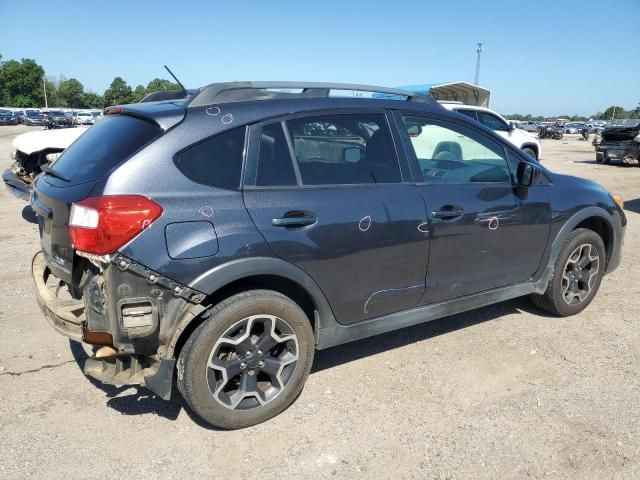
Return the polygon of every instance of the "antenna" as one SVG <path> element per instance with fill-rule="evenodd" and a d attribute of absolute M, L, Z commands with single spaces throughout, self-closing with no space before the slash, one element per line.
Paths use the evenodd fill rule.
<path fill-rule="evenodd" d="M 481 54 L 484 50 L 483 43 L 478 41 L 476 50 L 477 54 L 476 70 L 475 71 L 474 85 L 478 85 L 480 68 L 480 60 Z"/>
<path fill-rule="evenodd" d="M 174 79 L 181 88 L 185 94 L 186 95 L 188 95 L 188 93 L 185 87 L 184 86 L 173 73 L 169 68 L 168 66 L 164 65 L 164 67 L 168 72 Z"/>

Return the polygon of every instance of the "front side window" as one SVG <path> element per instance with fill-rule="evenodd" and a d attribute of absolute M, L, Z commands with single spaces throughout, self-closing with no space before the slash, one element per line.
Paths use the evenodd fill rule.
<path fill-rule="evenodd" d="M 423 177 L 423 181 L 429 183 L 456 183 L 479 182 L 506 183 L 511 181 L 510 171 L 508 165 L 504 148 L 488 139 L 475 135 L 468 129 L 432 121 L 422 117 L 402 116 Z"/>
<path fill-rule="evenodd" d="M 290 120 L 286 123 L 293 147 L 303 185 L 393 183 L 402 181 L 398 161 L 390 132 L 384 114 L 344 114 L 320 116 Z"/>
<path fill-rule="evenodd" d="M 509 129 L 507 123 L 502 120 L 498 117 L 492 114 L 485 112 L 479 111 L 478 114 L 480 122 L 489 128 L 495 131 L 508 131 Z"/>
<path fill-rule="evenodd" d="M 215 136 L 193 146 L 179 154 L 176 162 L 179 169 L 188 177 L 197 182 L 219 187 L 234 189 L 239 187 L 243 160 L 246 127 L 240 127 Z M 93 126 L 90 130 L 97 128 Z"/>

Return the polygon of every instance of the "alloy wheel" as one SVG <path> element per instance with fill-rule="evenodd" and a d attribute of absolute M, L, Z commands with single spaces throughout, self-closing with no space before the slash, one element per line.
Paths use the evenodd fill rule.
<path fill-rule="evenodd" d="M 562 281 L 562 297 L 568 305 L 575 305 L 580 303 L 588 297 L 596 281 L 600 267 L 600 258 L 597 250 L 595 246 L 587 243 L 581 245 L 574 249 L 568 259 L 563 272 Z"/>
<path fill-rule="evenodd" d="M 209 389 L 215 400 L 231 410 L 250 410 L 270 403 L 284 390 L 293 376 L 298 360 L 298 340 L 291 326 L 284 320 L 276 316 L 264 314 L 246 317 L 232 325 L 216 342 L 211 351 L 207 366 L 207 378 Z"/>

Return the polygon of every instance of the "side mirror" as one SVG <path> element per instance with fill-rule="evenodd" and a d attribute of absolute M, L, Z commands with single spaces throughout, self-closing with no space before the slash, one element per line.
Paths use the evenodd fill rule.
<path fill-rule="evenodd" d="M 509 122 L 508 125 L 508 132 L 513 132 L 516 128 L 516 127 L 513 123 Z"/>
<path fill-rule="evenodd" d="M 352 163 L 357 163 L 361 160 L 362 154 L 362 150 L 358 147 L 348 147 L 343 150 L 343 157 L 345 162 Z"/>
<path fill-rule="evenodd" d="M 517 179 L 519 186 L 524 187 L 529 187 L 534 186 L 538 182 L 541 175 L 542 171 L 539 167 L 533 164 L 528 162 L 523 161 L 518 164 L 517 173 Z"/>

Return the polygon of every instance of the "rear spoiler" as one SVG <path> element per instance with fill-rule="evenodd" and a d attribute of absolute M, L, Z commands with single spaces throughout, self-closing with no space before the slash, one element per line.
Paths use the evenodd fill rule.
<path fill-rule="evenodd" d="M 167 131 L 182 121 L 186 114 L 186 107 L 180 102 L 168 102 L 157 102 L 130 104 L 113 106 L 104 109 L 104 115 L 127 115 L 136 117 L 148 122 L 157 124 L 163 131 Z"/>

